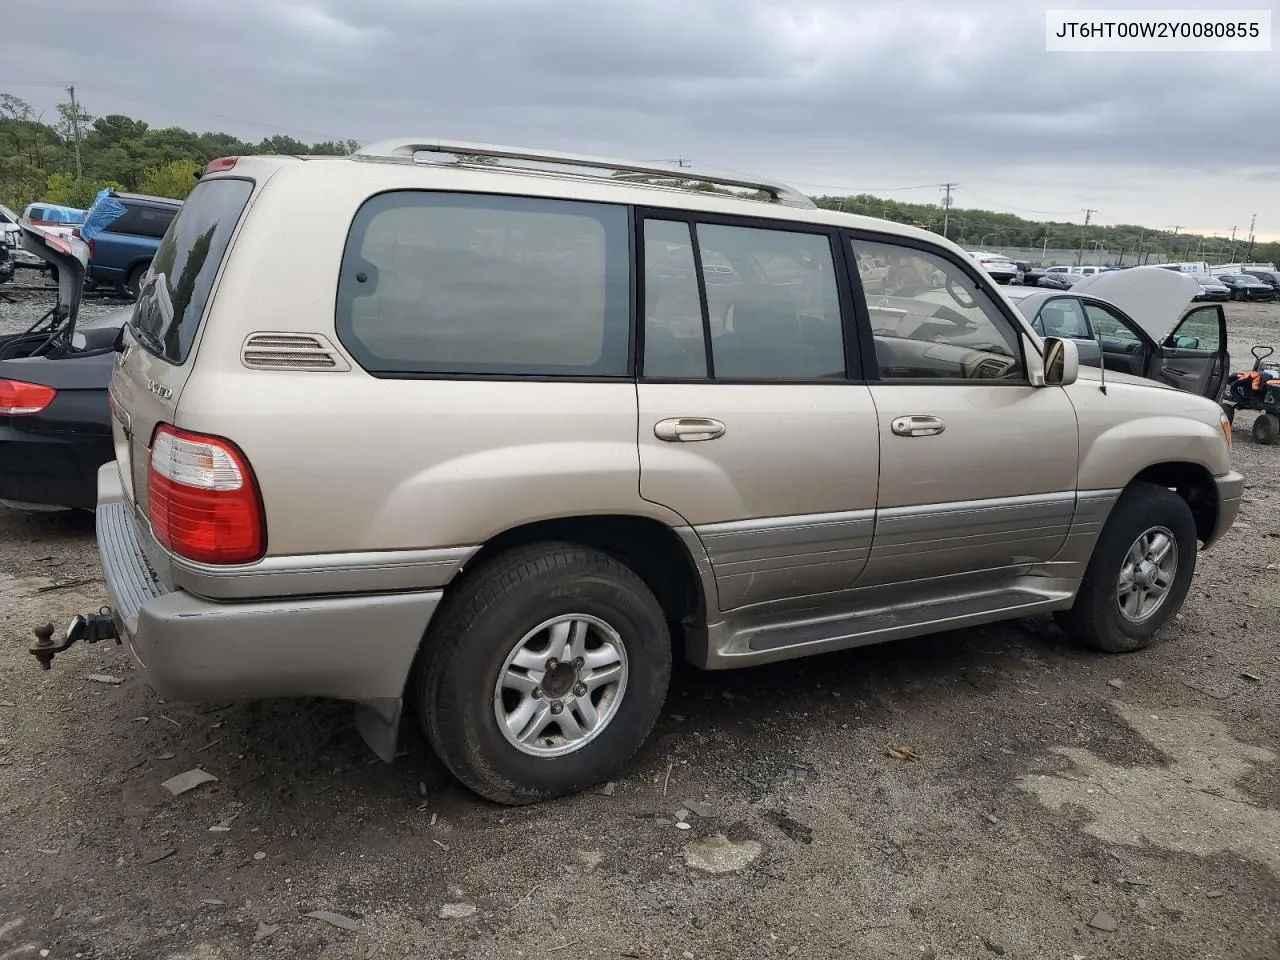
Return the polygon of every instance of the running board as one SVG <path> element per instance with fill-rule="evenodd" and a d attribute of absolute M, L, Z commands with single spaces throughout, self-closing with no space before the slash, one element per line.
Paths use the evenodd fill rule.
<path fill-rule="evenodd" d="M 1009 619 L 1015 619 L 1069 607 L 1075 593 L 1069 589 L 1053 589 L 1018 586 L 968 594 L 908 605 L 871 607 L 865 600 L 858 608 L 833 609 L 826 607 L 806 611 L 719 623 L 711 629 L 707 669 L 722 669 L 777 661 Z M 1054 581 L 1054 587 L 1064 586 L 1061 581 Z"/>

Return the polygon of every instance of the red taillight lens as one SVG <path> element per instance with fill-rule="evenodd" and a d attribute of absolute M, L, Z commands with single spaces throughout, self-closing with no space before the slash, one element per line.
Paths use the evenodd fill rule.
<path fill-rule="evenodd" d="M 205 170 L 206 174 L 225 171 L 233 169 L 238 161 L 238 157 L 224 157 L 215 159 L 208 164 Z"/>
<path fill-rule="evenodd" d="M 175 554 L 193 561 L 212 564 L 252 563 L 263 555 L 266 541 L 264 515 L 255 478 L 244 455 L 229 441 L 160 425 L 152 440 L 149 474 L 149 512 L 153 531 L 160 543 Z"/>
<path fill-rule="evenodd" d="M 0 416 L 17 416 L 38 414 L 49 406 L 56 396 L 56 390 L 47 386 L 19 381 L 0 379 Z"/>

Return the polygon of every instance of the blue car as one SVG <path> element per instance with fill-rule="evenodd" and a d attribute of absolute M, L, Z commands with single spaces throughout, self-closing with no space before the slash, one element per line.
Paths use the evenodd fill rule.
<path fill-rule="evenodd" d="M 136 299 L 146 273 L 165 233 L 183 203 L 179 200 L 104 190 L 90 209 L 79 234 L 89 245 L 87 280 L 93 285 L 112 284 L 121 295 Z"/>

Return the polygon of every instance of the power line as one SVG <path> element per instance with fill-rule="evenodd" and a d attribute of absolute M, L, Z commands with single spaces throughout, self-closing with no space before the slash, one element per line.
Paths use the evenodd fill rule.
<path fill-rule="evenodd" d="M 845 192 L 848 196 L 860 193 L 871 194 L 889 192 L 901 192 L 936 188 L 938 185 L 934 183 L 910 186 L 894 187 L 855 187 L 844 185 L 823 184 L 819 183 L 799 181 L 792 181 L 798 186 Z"/>
<path fill-rule="evenodd" d="M 1025 208 L 993 200 L 977 193 L 966 187 L 962 191 L 983 202 L 1005 207 L 1011 210 L 1019 212 L 1031 213 L 1044 216 L 1064 215 L 1065 211 L 1048 211 Z"/>

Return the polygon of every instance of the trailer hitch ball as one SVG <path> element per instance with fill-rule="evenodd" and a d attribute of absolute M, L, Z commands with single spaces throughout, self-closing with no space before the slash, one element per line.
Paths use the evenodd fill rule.
<path fill-rule="evenodd" d="M 121 640 L 115 620 L 109 608 L 103 607 L 96 615 L 75 615 L 61 639 L 54 640 L 55 629 L 52 623 L 33 629 L 37 641 L 29 646 L 29 651 L 37 660 L 43 670 L 49 670 L 55 656 L 81 641 L 91 644 L 113 639 L 119 644 Z"/>
<path fill-rule="evenodd" d="M 31 652 L 39 662 L 42 670 L 47 671 L 51 669 L 51 664 L 54 657 L 54 647 L 53 634 L 55 629 L 54 624 L 50 623 L 44 626 L 35 628 L 34 633 L 38 641 L 31 647 Z"/>

